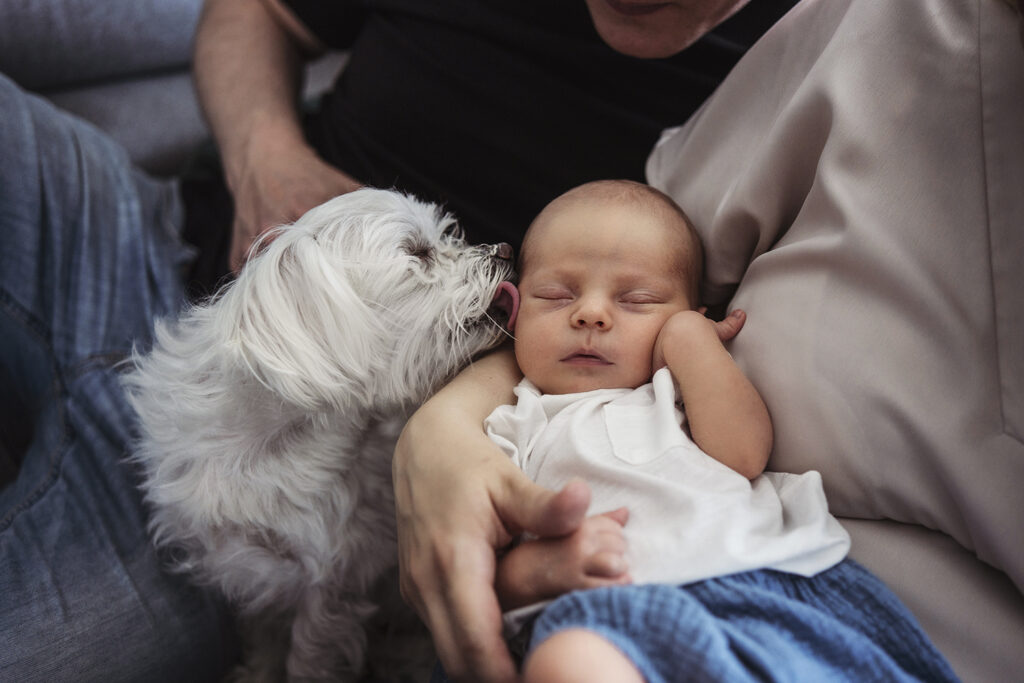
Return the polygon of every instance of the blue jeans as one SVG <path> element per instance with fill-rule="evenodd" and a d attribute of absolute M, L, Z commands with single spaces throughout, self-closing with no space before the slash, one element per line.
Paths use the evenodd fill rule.
<path fill-rule="evenodd" d="M 229 613 L 216 598 L 165 571 L 146 534 L 146 511 L 139 494 L 137 473 L 128 460 L 136 420 L 119 386 L 118 365 L 135 345 L 146 348 L 155 318 L 175 313 L 183 300 L 182 272 L 192 253 L 177 239 L 183 212 L 174 182 L 158 182 L 133 169 L 123 150 L 96 129 L 61 112 L 0 77 L 0 480 L 0 681 L 218 681 L 237 655 Z"/>

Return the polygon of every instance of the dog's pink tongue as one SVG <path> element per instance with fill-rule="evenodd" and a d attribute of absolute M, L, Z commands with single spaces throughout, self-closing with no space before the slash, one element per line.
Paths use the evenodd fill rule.
<path fill-rule="evenodd" d="M 507 327 L 509 331 L 514 330 L 514 325 L 518 311 L 520 299 L 517 288 L 511 282 L 505 281 L 499 284 L 499 285 L 493 300 L 492 305 L 503 311 L 507 317 Z"/>

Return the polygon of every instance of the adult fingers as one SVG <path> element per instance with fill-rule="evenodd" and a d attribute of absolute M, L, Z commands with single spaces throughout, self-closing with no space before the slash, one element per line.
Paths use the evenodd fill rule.
<path fill-rule="evenodd" d="M 501 612 L 493 589 L 494 553 L 490 546 L 475 539 L 455 540 L 451 547 L 452 553 L 447 557 L 448 565 L 440 569 L 440 575 L 458 578 L 444 583 L 446 590 L 425 594 L 421 612 L 430 628 L 438 654 L 448 676 L 455 681 L 479 681 L 483 683 L 504 683 L 516 680 L 515 667 L 509 655 L 501 630 Z"/>
<path fill-rule="evenodd" d="M 513 536 L 525 531 L 542 538 L 564 536 L 577 530 L 585 517 L 591 496 L 590 487 L 581 479 L 570 480 L 560 491 L 552 491 L 533 482 L 524 474 L 518 472 L 504 478 L 502 487 L 493 497 L 497 514 L 501 521 Z"/>
<path fill-rule="evenodd" d="M 237 273 L 254 254 L 252 253 L 253 245 L 262 233 L 249 231 L 248 226 L 241 222 L 236 220 L 232 236 L 229 264 L 233 272 Z M 266 247 L 273 240 L 265 238 L 260 245 L 261 249 Z"/>
<path fill-rule="evenodd" d="M 421 614 L 425 614 L 446 672 L 456 681 L 512 681 L 516 679 L 515 669 L 502 636 L 501 610 L 493 587 L 495 564 L 494 547 L 526 530 L 540 537 L 563 536 L 578 528 L 585 516 L 590 498 L 590 489 L 583 481 L 572 481 L 559 491 L 550 491 L 534 483 L 516 468 L 499 466 L 500 482 L 490 493 L 495 515 L 490 544 L 480 540 L 489 530 L 452 542 L 448 554 L 435 556 L 442 561 L 434 584 L 444 586 L 444 590 L 424 594 Z"/>
<path fill-rule="evenodd" d="M 513 537 L 507 527 L 516 525 L 502 520 L 494 501 L 522 488 L 515 482 L 525 476 L 506 458 L 486 461 L 486 467 L 469 466 L 463 470 L 457 487 L 448 491 L 448 496 L 425 495 L 412 484 L 424 485 L 422 479 L 406 477 L 403 468 L 396 469 L 396 490 L 402 594 L 418 612 L 431 630 L 436 648 L 447 673 L 455 680 L 491 682 L 515 680 L 515 670 L 502 637 L 501 612 L 494 589 L 495 550 L 507 544 Z M 443 491 L 437 481 L 430 491 Z M 515 508 L 510 501 L 504 501 L 505 508 Z"/>

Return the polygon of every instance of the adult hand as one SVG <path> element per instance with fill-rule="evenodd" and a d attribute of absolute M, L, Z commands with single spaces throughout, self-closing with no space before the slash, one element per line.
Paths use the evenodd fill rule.
<path fill-rule="evenodd" d="M 243 265 L 253 241 L 269 228 L 296 220 L 309 209 L 333 197 L 360 187 L 357 181 L 322 161 L 305 141 L 298 107 L 303 62 L 319 50 L 313 38 L 278 1 L 206 0 L 197 30 L 195 50 L 195 79 L 203 110 L 216 140 L 236 208 L 229 264 L 236 271 Z"/>
<path fill-rule="evenodd" d="M 624 528 L 629 516 L 628 508 L 622 507 L 608 512 L 587 517 L 576 531 L 566 536 L 538 539 L 529 538 L 515 546 L 499 560 L 495 585 L 503 609 L 508 610 L 555 598 L 571 591 L 631 583 L 632 579 L 628 572 L 627 545 Z"/>
<path fill-rule="evenodd" d="M 232 269 L 237 272 L 245 263 L 253 243 L 268 229 L 295 221 L 308 210 L 336 196 L 358 189 L 362 184 L 320 159 L 309 147 L 286 142 L 276 143 L 271 139 L 262 141 L 247 157 L 247 163 L 233 179 L 231 186 L 235 205 L 230 262 Z"/>
<path fill-rule="evenodd" d="M 445 452 L 447 444 L 431 443 L 435 457 L 426 457 L 411 446 L 424 443 L 420 429 L 433 421 L 428 413 L 409 422 L 396 449 L 394 468 L 402 594 L 426 622 L 446 672 L 453 680 L 487 683 L 516 680 L 516 672 L 502 636 L 501 611 L 494 588 L 497 549 L 507 545 L 524 530 L 541 537 L 569 535 L 582 523 L 590 499 L 589 487 L 577 480 L 556 493 L 534 484 L 499 451 L 484 448 L 460 451 L 455 458 Z M 484 442 L 491 442 L 479 431 Z"/>

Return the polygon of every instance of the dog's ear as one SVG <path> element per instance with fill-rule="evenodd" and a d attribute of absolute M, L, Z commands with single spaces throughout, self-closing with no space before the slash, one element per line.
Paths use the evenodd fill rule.
<path fill-rule="evenodd" d="M 328 249 L 308 227 L 297 225 L 278 228 L 261 252 L 245 266 L 234 284 L 225 294 L 221 302 L 238 364 L 256 380 L 288 402 L 308 411 L 328 409 L 345 410 L 354 402 L 366 401 L 367 378 L 372 364 L 381 361 L 373 352 L 385 330 L 380 319 L 353 290 L 337 240 L 330 240 Z"/>

